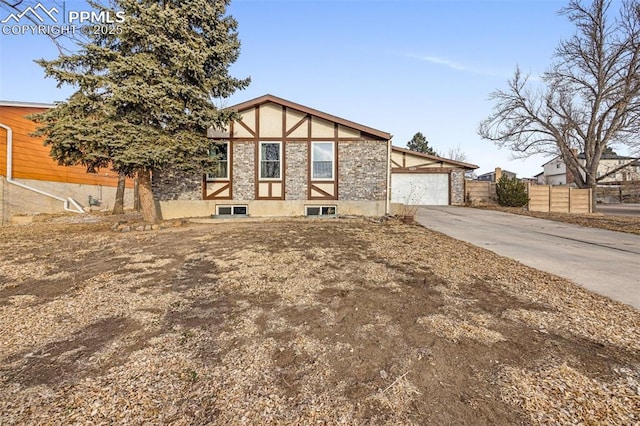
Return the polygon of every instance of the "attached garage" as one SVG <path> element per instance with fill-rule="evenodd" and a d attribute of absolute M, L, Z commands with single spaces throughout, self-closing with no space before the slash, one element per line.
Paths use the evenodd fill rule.
<path fill-rule="evenodd" d="M 478 166 L 444 158 L 412 151 L 397 147 L 392 147 L 391 164 L 392 168 L 391 179 L 391 203 L 414 205 L 439 205 L 464 204 L 464 173 L 478 168 Z"/>
<path fill-rule="evenodd" d="M 410 205 L 449 205 L 449 173 L 398 173 L 392 176 L 392 187 L 391 191 L 393 203 L 398 203 Z"/>

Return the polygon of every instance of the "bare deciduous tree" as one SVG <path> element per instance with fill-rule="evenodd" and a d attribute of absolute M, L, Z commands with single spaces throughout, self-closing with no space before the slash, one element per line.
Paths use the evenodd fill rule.
<path fill-rule="evenodd" d="M 462 162 L 466 162 L 468 158 L 466 153 L 462 149 L 459 144 L 455 147 L 450 147 L 445 153 L 443 152 L 437 154 L 441 157 L 446 158 L 456 161 Z"/>
<path fill-rule="evenodd" d="M 640 149 L 640 3 L 636 0 L 624 0 L 617 14 L 611 10 L 611 0 L 595 0 L 586 6 L 580 1 L 572 0 L 560 12 L 576 26 L 576 33 L 569 39 L 561 42 L 555 51 L 555 60 L 548 71 L 541 76 L 541 83 L 536 89 L 517 68 L 506 90 L 497 90 L 491 94 L 490 99 L 496 101 L 492 114 L 480 124 L 478 132 L 481 136 L 513 151 L 514 157 L 521 158 L 540 153 L 561 156 L 579 187 L 594 188 L 598 181 L 597 170 L 601 157 L 608 145 L 625 145 L 632 150 Z M 584 161 L 578 158 L 578 152 L 584 153 Z"/>

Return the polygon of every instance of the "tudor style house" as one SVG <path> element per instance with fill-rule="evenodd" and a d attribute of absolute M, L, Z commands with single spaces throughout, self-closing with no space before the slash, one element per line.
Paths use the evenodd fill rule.
<path fill-rule="evenodd" d="M 163 218 L 218 216 L 289 216 L 351 214 L 371 216 L 379 216 L 389 212 L 391 134 L 270 95 L 266 95 L 231 107 L 238 112 L 240 118 L 221 131 L 210 130 L 211 152 L 218 160 L 216 169 L 204 174 L 188 174 L 159 169 L 153 176 L 154 193 Z"/>

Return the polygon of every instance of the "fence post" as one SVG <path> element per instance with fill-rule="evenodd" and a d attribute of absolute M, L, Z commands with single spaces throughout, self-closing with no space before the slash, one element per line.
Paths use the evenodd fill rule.
<path fill-rule="evenodd" d="M 569 187 L 568 207 L 568 213 L 572 213 L 572 202 L 571 204 L 572 198 L 572 187 Z"/>

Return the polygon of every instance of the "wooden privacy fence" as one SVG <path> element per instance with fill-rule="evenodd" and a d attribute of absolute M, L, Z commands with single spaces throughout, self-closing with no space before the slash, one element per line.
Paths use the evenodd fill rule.
<path fill-rule="evenodd" d="M 475 181 L 465 180 L 465 201 L 473 203 L 491 203 L 497 201 L 496 192 L 496 184 L 488 181 Z"/>
<path fill-rule="evenodd" d="M 536 185 L 528 184 L 527 189 L 530 200 L 528 207 L 529 211 L 550 212 L 579 213 L 591 213 L 592 193 L 590 189 L 578 189 L 567 186 Z M 467 202 L 483 204 L 497 202 L 496 191 L 496 183 L 485 181 L 465 181 L 465 198 Z"/>
<path fill-rule="evenodd" d="M 548 212 L 577 213 L 592 213 L 592 194 L 591 189 L 578 189 L 566 186 L 536 185 L 528 184 L 528 192 L 530 200 L 528 205 L 529 211 Z"/>

